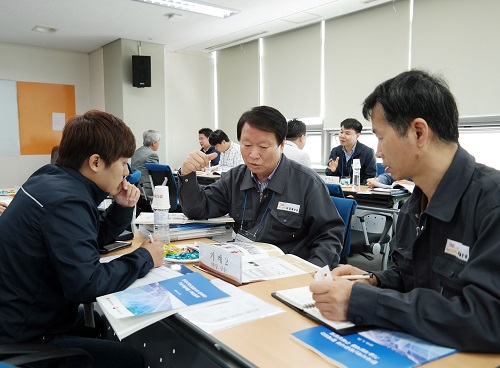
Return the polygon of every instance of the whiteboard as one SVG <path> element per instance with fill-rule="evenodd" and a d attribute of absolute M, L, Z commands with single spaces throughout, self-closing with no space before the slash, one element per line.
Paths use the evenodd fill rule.
<path fill-rule="evenodd" d="M 20 145 L 19 130 L 18 111 L 16 81 L 6 80 L 0 80 L 0 130 L 1 128 L 0 137 L 0 155 L 4 156 L 9 155 L 20 155 Z"/>

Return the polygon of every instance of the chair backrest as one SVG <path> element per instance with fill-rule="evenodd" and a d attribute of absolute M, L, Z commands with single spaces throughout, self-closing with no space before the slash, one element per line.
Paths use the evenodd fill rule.
<path fill-rule="evenodd" d="M 345 224 L 344 233 L 344 239 L 341 257 L 341 261 L 345 261 L 349 252 L 350 245 L 351 223 L 351 219 L 356 211 L 357 206 L 357 202 L 353 199 L 331 196 L 331 199 L 335 205 L 339 214 L 342 218 Z"/>
<path fill-rule="evenodd" d="M 51 155 L 51 159 L 50 163 L 53 164 L 55 164 L 57 160 L 59 153 L 59 146 L 55 146 L 52 148 Z"/>
<path fill-rule="evenodd" d="M 331 196 L 339 197 L 343 198 L 345 197 L 341 186 L 342 185 L 338 184 L 327 183 L 326 185 L 328 189 L 330 197 Z"/>
<path fill-rule="evenodd" d="M 178 193 L 177 182 L 169 165 L 150 163 L 145 163 L 145 166 L 148 171 L 150 178 L 152 188 L 154 191 L 154 187 L 158 185 L 167 185 L 169 189 L 169 197 L 171 206 L 170 211 L 175 211 L 178 206 Z"/>
<path fill-rule="evenodd" d="M 385 172 L 385 168 L 382 164 L 377 162 L 377 176 L 383 174 Z"/>

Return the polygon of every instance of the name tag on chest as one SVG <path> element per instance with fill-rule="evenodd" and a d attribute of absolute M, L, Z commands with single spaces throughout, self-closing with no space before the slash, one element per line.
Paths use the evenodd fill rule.
<path fill-rule="evenodd" d="M 278 204 L 277 209 L 277 210 L 281 210 L 295 213 L 299 213 L 300 209 L 300 205 L 296 204 L 289 203 L 280 201 Z"/>
<path fill-rule="evenodd" d="M 448 239 L 446 245 L 445 249 L 445 253 L 455 256 L 458 259 L 467 262 L 467 261 L 469 257 L 469 247 L 459 242 Z"/>

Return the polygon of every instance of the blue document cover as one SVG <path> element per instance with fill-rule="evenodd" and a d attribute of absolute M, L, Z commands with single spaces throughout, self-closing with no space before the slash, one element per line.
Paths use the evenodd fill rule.
<path fill-rule="evenodd" d="M 215 286 L 207 279 L 199 273 L 194 272 L 185 275 L 142 286 L 135 288 L 125 290 L 112 294 L 131 314 L 136 316 L 170 310 L 174 310 L 214 300 L 229 296 L 227 294 Z M 115 310 L 119 306 L 115 304 Z"/>
<path fill-rule="evenodd" d="M 397 368 L 414 367 L 456 352 L 456 350 L 435 345 L 401 332 L 379 329 L 375 329 L 350 335 L 342 336 L 333 332 L 324 326 L 318 326 L 293 333 L 291 337 L 323 357 L 330 362 L 340 367 L 354 367 L 359 368 L 372 367 Z"/>

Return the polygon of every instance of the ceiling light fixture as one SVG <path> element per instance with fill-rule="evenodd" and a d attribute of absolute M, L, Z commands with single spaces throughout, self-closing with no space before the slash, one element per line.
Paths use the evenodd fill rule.
<path fill-rule="evenodd" d="M 58 29 L 50 27 L 40 26 L 37 25 L 31 30 L 34 31 L 42 33 L 54 33 L 58 31 Z"/>
<path fill-rule="evenodd" d="M 202 14 L 224 18 L 228 17 L 235 14 L 239 13 L 239 11 L 231 9 L 205 3 L 192 1 L 170 0 L 133 0 L 150 4 L 163 6 Z"/>

